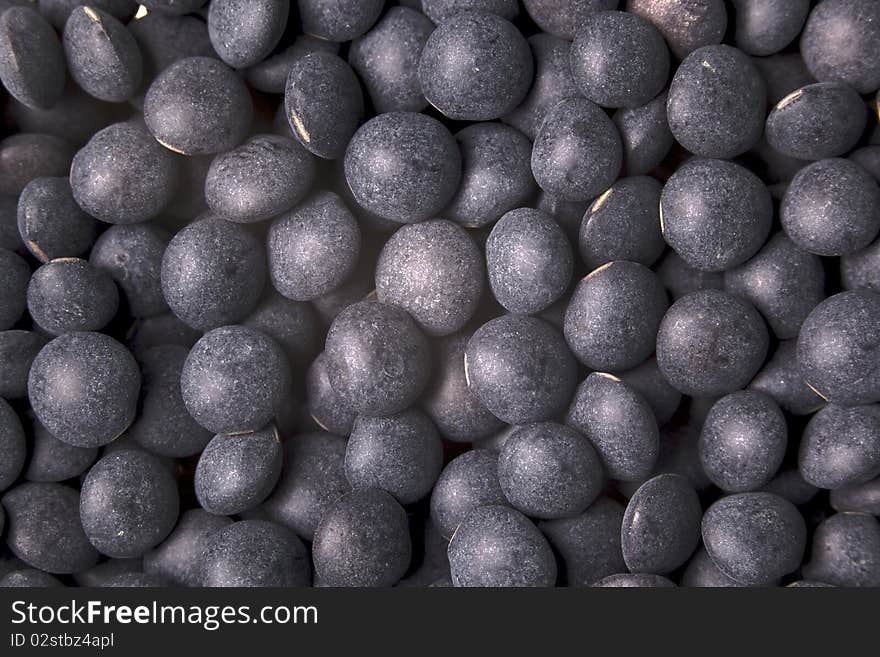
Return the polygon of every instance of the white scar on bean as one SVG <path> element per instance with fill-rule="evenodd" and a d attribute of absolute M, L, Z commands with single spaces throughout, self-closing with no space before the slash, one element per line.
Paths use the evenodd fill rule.
<path fill-rule="evenodd" d="M 584 281 L 588 280 L 594 276 L 608 268 L 614 264 L 613 261 L 600 266 L 596 269 L 591 272 L 582 279 Z"/>
<path fill-rule="evenodd" d="M 101 19 L 99 15 L 90 7 L 84 5 L 83 10 L 84 12 L 89 19 L 98 26 L 102 34 L 109 40 L 109 35 L 108 35 Z"/>
<path fill-rule="evenodd" d="M 295 128 L 299 134 L 306 143 L 310 143 L 310 135 L 303 123 L 300 117 L 295 113 L 291 113 L 291 119 L 293 122 Z"/>
<path fill-rule="evenodd" d="M 311 419 L 323 430 L 329 433 L 332 433 L 328 427 L 317 418 L 314 414 L 310 414 Z"/>
<path fill-rule="evenodd" d="M 39 247 L 37 243 L 32 240 L 28 240 L 28 245 L 31 251 L 43 262 L 47 262 L 49 259 L 47 254 Z"/>
<path fill-rule="evenodd" d="M 786 96 L 776 105 L 775 109 L 779 110 L 783 109 L 798 98 L 804 93 L 802 89 L 799 89 L 795 91 L 790 93 Z"/>
<path fill-rule="evenodd" d="M 818 396 L 826 402 L 830 402 L 829 398 L 827 397 L 811 384 L 809 382 L 805 382 L 808 388 L 811 390 Z"/>
<path fill-rule="evenodd" d="M 174 147 L 158 138 L 155 139 L 161 145 L 167 149 L 179 154 L 186 155 L 186 153 L 182 150 Z"/>
<path fill-rule="evenodd" d="M 613 191 L 613 188 L 610 188 L 597 198 L 592 207 L 590 211 L 594 213 L 598 211 L 610 197 Z"/>

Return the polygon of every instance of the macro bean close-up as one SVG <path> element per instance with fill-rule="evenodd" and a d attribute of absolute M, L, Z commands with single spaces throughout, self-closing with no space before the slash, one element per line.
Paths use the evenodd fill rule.
<path fill-rule="evenodd" d="M 0 587 L 767 588 L 880 587 L 880 0 L 141 0 L 0 0 Z"/>

